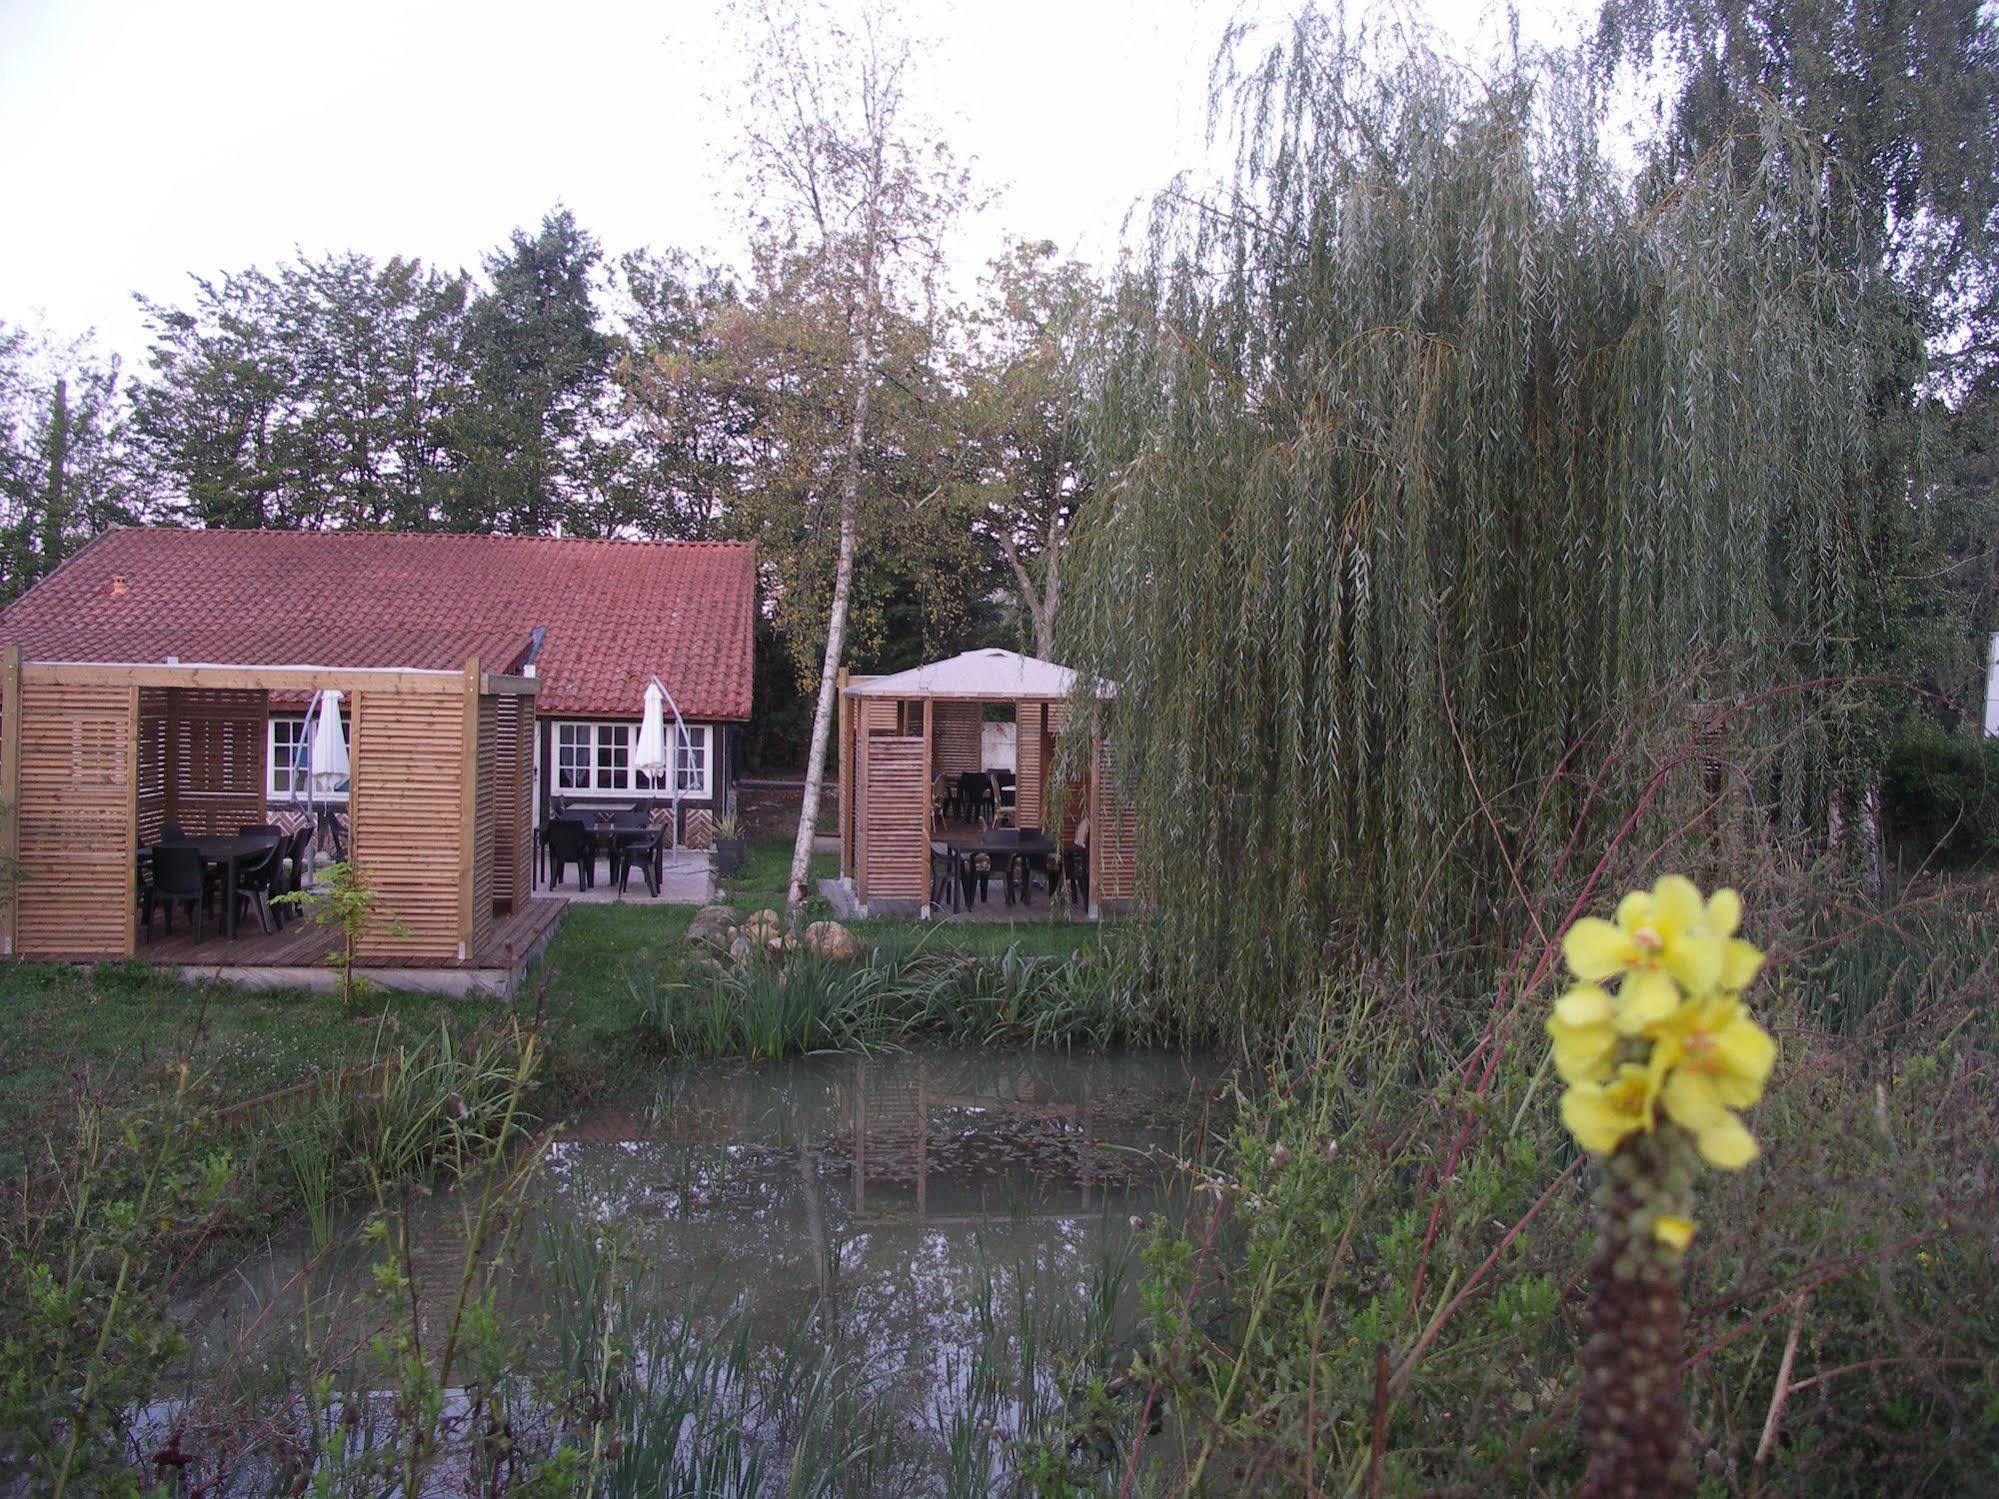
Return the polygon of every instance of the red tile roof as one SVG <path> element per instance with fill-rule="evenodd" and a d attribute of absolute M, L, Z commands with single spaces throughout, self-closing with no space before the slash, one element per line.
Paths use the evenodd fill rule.
<path fill-rule="evenodd" d="M 638 717 L 645 683 L 657 673 L 687 719 L 745 719 L 750 713 L 755 592 L 752 548 L 743 543 L 676 543 L 357 531 L 296 532 L 119 528 L 96 539 L 0 614 L 0 644 L 18 644 L 26 660 L 161 663 L 169 654 L 190 663 L 453 669 L 475 655 L 487 669 L 510 670 L 522 660 L 535 627 L 547 627 L 537 665 L 539 713 Z"/>

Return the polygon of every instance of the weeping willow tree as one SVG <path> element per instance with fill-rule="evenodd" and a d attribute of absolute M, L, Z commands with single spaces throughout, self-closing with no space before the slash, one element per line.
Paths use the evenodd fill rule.
<path fill-rule="evenodd" d="M 1821 207 L 1822 165 L 1774 116 L 1753 162 L 1716 153 L 1666 190 L 1643 194 L 1605 152 L 1585 68 L 1523 63 L 1477 78 L 1416 51 L 1386 52 L 1317 16 L 1226 85 L 1237 165 L 1224 192 L 1165 198 L 1099 349 L 1090 425 L 1104 496 L 1077 538 L 1067 653 L 1119 686 L 1108 711 L 1157 912 L 1160 954 L 1193 991 L 1271 1005 L 1331 953 L 1373 961 L 1501 952 L 1534 883 L 1602 848 L 1648 766 L 1638 747 L 1615 753 L 1634 718 L 1669 701 L 1759 705 L 1728 724 L 1768 748 L 1765 781 L 1784 827 L 1821 825 L 1847 762 L 1824 695 L 1771 689 L 1852 676 L 1856 613 L 1878 508 L 1866 371 L 1846 314 L 1855 289 Z"/>

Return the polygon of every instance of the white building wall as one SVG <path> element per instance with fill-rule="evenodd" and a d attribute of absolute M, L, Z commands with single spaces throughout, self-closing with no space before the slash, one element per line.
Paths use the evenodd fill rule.
<path fill-rule="evenodd" d="M 981 769 L 991 770 L 996 769 L 1017 770 L 1017 724 L 1011 721 L 984 722 L 981 727 Z"/>

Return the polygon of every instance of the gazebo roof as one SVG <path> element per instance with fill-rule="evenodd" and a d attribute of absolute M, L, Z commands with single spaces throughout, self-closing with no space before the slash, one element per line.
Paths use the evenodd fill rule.
<path fill-rule="evenodd" d="M 924 698 L 1002 701 L 1037 700 L 1059 701 L 1070 697 L 1077 675 L 1071 668 L 1003 649 L 991 648 L 967 652 L 948 659 L 852 684 L 845 689 L 850 697 L 912 699 Z M 1099 687 L 1099 696 L 1110 696 L 1109 685 Z"/>

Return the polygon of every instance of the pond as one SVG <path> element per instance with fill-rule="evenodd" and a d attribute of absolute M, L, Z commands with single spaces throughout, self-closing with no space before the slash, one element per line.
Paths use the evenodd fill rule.
<path fill-rule="evenodd" d="M 753 1396 L 757 1368 L 836 1368 L 839 1399 L 877 1425 L 882 1468 L 906 1479 L 943 1461 L 977 1468 L 1066 1396 L 1064 1361 L 1086 1348 L 1102 1357 L 1130 1332 L 1136 1295 L 1132 1243 L 1213 1120 L 1222 1081 L 1216 1067 L 1163 1054 L 1061 1055 L 936 1048 L 868 1057 L 811 1057 L 763 1067 L 709 1066 L 668 1071 L 638 1098 L 576 1119 L 556 1134 L 514 1217 L 510 1271 L 497 1282 L 505 1322 L 534 1330 L 543 1360 L 569 1362 L 614 1323 L 635 1346 L 633 1361 L 655 1372 L 693 1344 L 735 1346 L 686 1376 L 696 1405 L 735 1409 L 736 1436 L 794 1443 L 809 1417 Z M 320 1343 L 361 1344 L 379 1249 L 348 1235 L 312 1262 L 307 1241 L 275 1244 L 185 1309 L 202 1336 L 197 1360 L 212 1370 L 295 1357 L 300 1306 L 313 1305 Z M 423 1335 L 430 1339 L 458 1278 L 472 1194 L 444 1191 L 412 1204 L 409 1272 L 427 1300 Z M 763 1449 L 746 1474 L 785 1459 Z"/>

